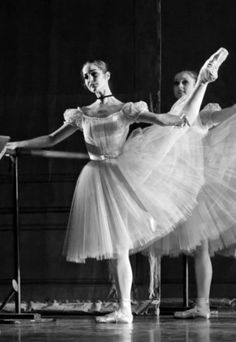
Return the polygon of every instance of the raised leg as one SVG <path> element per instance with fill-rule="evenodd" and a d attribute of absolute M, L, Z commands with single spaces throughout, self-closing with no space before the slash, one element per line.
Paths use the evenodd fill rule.
<path fill-rule="evenodd" d="M 176 105 L 180 106 L 180 110 L 182 114 L 186 116 L 190 124 L 194 122 L 198 115 L 200 110 L 200 108 L 208 83 L 212 82 L 216 80 L 218 76 L 218 71 L 220 66 L 228 56 L 228 52 L 225 48 L 220 48 L 217 52 L 212 55 L 204 64 L 199 73 L 198 79 L 196 83 L 195 87 L 192 93 L 189 97 L 184 100 L 179 100 L 180 102 Z"/>

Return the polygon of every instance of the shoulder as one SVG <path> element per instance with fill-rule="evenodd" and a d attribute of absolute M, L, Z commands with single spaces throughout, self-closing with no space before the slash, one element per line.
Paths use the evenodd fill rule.
<path fill-rule="evenodd" d="M 96 101 L 88 105 L 80 107 L 81 111 L 85 114 L 88 112 L 92 111 L 96 111 L 96 110 L 98 107 L 98 102 Z"/>

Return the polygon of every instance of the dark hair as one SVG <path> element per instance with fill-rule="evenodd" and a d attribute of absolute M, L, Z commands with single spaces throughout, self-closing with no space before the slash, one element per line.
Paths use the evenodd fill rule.
<path fill-rule="evenodd" d="M 196 83 L 198 77 L 198 73 L 196 71 L 192 70 L 182 70 L 180 71 L 175 74 L 175 76 L 180 73 L 186 73 L 195 80 Z"/>
<path fill-rule="evenodd" d="M 86 62 L 85 62 L 82 67 L 81 72 L 81 76 L 83 81 L 84 80 L 83 76 L 83 72 L 82 72 L 84 67 L 89 64 L 93 64 L 97 66 L 104 74 L 109 71 L 109 68 L 108 63 L 105 62 L 101 60 L 90 60 Z"/>

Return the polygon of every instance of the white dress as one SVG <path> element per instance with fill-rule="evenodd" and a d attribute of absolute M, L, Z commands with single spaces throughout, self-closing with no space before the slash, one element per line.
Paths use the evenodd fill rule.
<path fill-rule="evenodd" d="M 147 105 L 143 102 L 124 104 L 121 110 L 104 117 L 87 116 L 80 107 L 75 111 L 67 110 L 64 115 L 65 121 L 83 131 L 84 138 L 91 161 L 84 167 L 78 179 L 73 198 L 64 248 L 64 253 L 68 261 L 77 262 L 83 262 L 88 258 L 114 258 L 127 249 L 132 253 L 142 250 L 174 229 L 178 222 L 185 220 L 195 205 L 197 195 L 203 183 L 202 137 L 205 133 L 201 130 L 197 130 L 193 128 L 165 127 L 153 125 L 142 130 L 137 128 L 127 140 L 130 124 L 138 122 L 140 113 L 147 110 Z M 177 104 L 175 110 L 181 110 L 182 106 Z"/>

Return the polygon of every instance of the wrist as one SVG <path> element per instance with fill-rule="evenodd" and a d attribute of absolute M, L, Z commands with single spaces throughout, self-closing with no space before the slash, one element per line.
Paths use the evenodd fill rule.
<path fill-rule="evenodd" d="M 16 147 L 19 148 L 26 148 L 27 147 L 27 143 L 26 145 L 25 141 L 19 141 L 18 143 L 17 141 Z"/>

